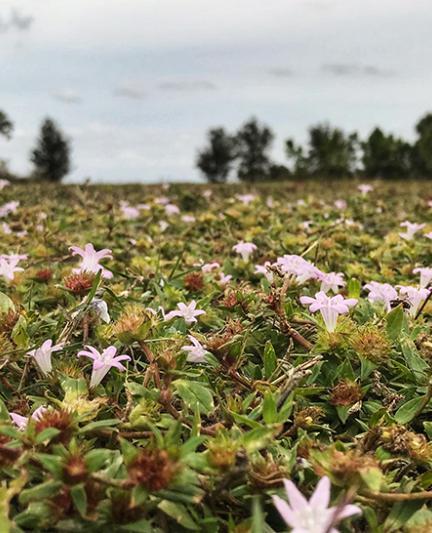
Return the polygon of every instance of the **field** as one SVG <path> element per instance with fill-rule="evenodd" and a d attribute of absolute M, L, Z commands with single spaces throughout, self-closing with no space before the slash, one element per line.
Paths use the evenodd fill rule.
<path fill-rule="evenodd" d="M 432 532 L 432 351 L 430 286 L 432 281 L 432 188 L 427 182 L 371 183 L 372 189 L 353 181 L 258 186 L 250 190 L 240 186 L 98 186 L 6 185 L 0 192 L 0 532 L 38 531 L 183 532 L 328 532 L 333 527 L 344 532 Z"/>

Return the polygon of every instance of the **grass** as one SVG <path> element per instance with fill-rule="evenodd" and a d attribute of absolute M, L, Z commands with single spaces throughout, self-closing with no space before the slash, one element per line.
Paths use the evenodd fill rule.
<path fill-rule="evenodd" d="M 432 210 L 427 203 L 432 197 L 432 184 L 426 182 L 374 183 L 374 191 L 361 195 L 355 182 L 312 182 L 254 187 L 176 185 L 171 187 L 11 185 L 0 191 L 0 205 L 19 200 L 17 211 L 4 216 L 0 254 L 27 254 L 11 281 L 0 276 L 0 531 L 156 531 L 254 532 L 288 530 L 272 502 L 272 495 L 284 496 L 282 479 L 291 479 L 307 497 L 324 474 L 331 479 L 333 506 L 350 502 L 360 506 L 363 513 L 338 525 L 341 531 L 365 532 L 430 531 L 432 527 L 432 424 L 431 420 L 432 304 L 425 297 L 416 310 L 400 291 L 387 310 L 370 300 L 364 286 L 372 281 L 419 288 L 415 267 L 432 267 Z M 349 313 L 339 316 L 335 331 L 328 331 L 319 312 L 312 314 L 299 298 L 314 295 L 321 289 L 318 279 L 301 280 L 273 266 L 265 276 L 254 269 L 287 254 L 300 255 L 322 271 L 344 273 L 343 296 L 359 300 Z M 102 351 L 111 345 L 130 358 L 124 371 L 112 367 L 96 386 L 91 387 L 92 360 L 76 355 L 87 345 Z M 88 244 L 112 250 L 113 258 L 100 261 L 113 277 L 73 272 L 81 262 L 68 248 Z M 63 347 L 52 355 L 52 370 L 46 372 L 28 352 L 39 348 L 48 338 Z M 205 312 L 189 325 L 182 317 L 163 319 L 179 302 L 192 303 Z M 400 236 L 405 220 L 426 224 L 409 241 Z M 247 261 L 231 249 L 242 240 L 258 247 Z M 203 347 L 195 362 L 184 347 L 191 345 L 190 335 Z M 15 413 L 25 419 L 20 430 L 8 413 Z M 47 408 L 37 419 L 30 416 L 40 407 Z M 254 193 L 248 204 L 238 194 Z M 335 207 L 335 200 L 346 200 L 345 208 Z M 202 269 L 202 265 L 218 262 L 220 267 Z M 180 209 L 167 208 L 166 201 Z"/>

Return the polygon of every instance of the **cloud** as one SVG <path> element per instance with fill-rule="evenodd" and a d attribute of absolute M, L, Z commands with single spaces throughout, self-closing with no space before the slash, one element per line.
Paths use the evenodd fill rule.
<path fill-rule="evenodd" d="M 63 89 L 53 94 L 53 97 L 57 100 L 67 104 L 77 104 L 82 102 L 81 98 L 77 93 L 70 89 Z"/>
<path fill-rule="evenodd" d="M 217 89 L 216 85 L 209 81 L 205 80 L 193 80 L 191 81 L 168 81 L 160 83 L 158 86 L 159 89 L 169 91 L 185 92 L 206 91 L 212 91 Z"/>
<path fill-rule="evenodd" d="M 333 64 L 326 64 L 322 66 L 322 70 L 327 73 L 336 76 L 357 76 L 380 77 L 389 77 L 393 75 L 393 72 L 390 70 L 383 69 L 379 67 L 371 65 L 352 64 L 338 63 Z"/>
<path fill-rule="evenodd" d="M 114 95 L 120 97 L 126 98 L 134 100 L 141 100 L 145 98 L 146 94 L 144 90 L 140 84 L 132 83 L 126 83 L 121 85 L 114 90 Z"/>
<path fill-rule="evenodd" d="M 282 67 L 280 68 L 276 67 L 276 68 L 269 69 L 268 72 L 271 76 L 279 78 L 285 78 L 292 77 L 294 73 L 290 68 L 286 68 Z"/>
<path fill-rule="evenodd" d="M 25 15 L 21 13 L 18 10 L 15 9 L 11 10 L 8 18 L 0 17 L 0 33 L 6 33 L 10 31 L 16 30 L 21 32 L 28 31 L 31 27 L 34 21 L 34 17 L 30 15 Z"/>

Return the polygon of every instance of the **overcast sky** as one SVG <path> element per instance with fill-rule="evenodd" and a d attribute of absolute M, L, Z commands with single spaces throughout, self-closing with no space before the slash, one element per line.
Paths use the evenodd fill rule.
<path fill-rule="evenodd" d="M 0 140 L 0 158 L 8 159 L 12 170 L 23 173 L 28 170 L 28 155 L 42 119 L 47 115 L 57 120 L 72 140 L 74 170 L 68 180 L 127 181 L 190 180 L 199 178 L 193 161 L 209 127 L 223 125 L 233 130 L 253 114 L 275 129 L 274 158 L 284 163 L 283 140 L 292 136 L 303 142 L 308 125 L 326 120 L 349 131 L 355 129 L 366 135 L 376 124 L 411 139 L 415 122 L 426 110 L 432 110 L 432 2 L 428 0 L 0 0 L 0 106 L 17 125 L 13 141 Z"/>

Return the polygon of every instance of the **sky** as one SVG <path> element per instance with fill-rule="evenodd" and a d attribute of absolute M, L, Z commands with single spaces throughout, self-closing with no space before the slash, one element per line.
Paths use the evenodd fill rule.
<path fill-rule="evenodd" d="M 426 112 L 432 110 L 431 30 L 432 4 L 431 0 L 0 0 L 0 107 L 16 124 L 12 141 L 0 140 L 0 159 L 8 160 L 11 170 L 23 174 L 30 170 L 29 155 L 43 118 L 52 117 L 71 139 L 73 169 L 66 181 L 121 182 L 193 181 L 201 179 L 194 163 L 198 149 L 204 145 L 206 132 L 210 127 L 223 126 L 233 132 L 253 115 L 270 126 L 277 135 L 271 152 L 276 161 L 285 163 L 284 140 L 291 137 L 305 143 L 308 127 L 324 120 L 349 132 L 355 130 L 366 136 L 376 125 L 410 139 L 414 136 L 414 124 Z"/>

